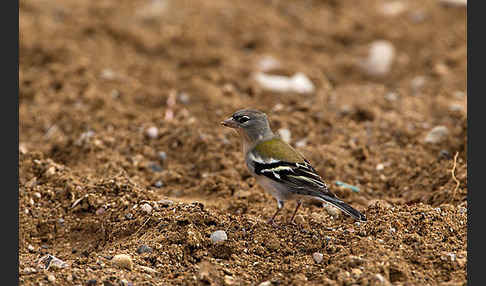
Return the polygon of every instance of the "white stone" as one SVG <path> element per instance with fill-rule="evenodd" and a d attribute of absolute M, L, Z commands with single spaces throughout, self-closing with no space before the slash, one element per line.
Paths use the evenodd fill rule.
<path fill-rule="evenodd" d="M 218 230 L 218 231 L 213 232 L 210 237 L 213 243 L 221 242 L 227 240 L 227 236 L 226 232 L 222 230 Z"/>
<path fill-rule="evenodd" d="M 367 59 L 360 64 L 363 71 L 367 74 L 371 76 L 382 77 L 389 73 L 395 57 L 395 49 L 392 43 L 385 40 L 378 40 L 371 43 Z"/>
<path fill-rule="evenodd" d="M 401 1 L 393 1 L 389 2 L 384 2 L 381 8 L 383 14 L 387 16 L 396 16 L 400 14 L 405 11 L 407 7 L 405 3 Z"/>
<path fill-rule="evenodd" d="M 152 206 L 150 204 L 146 203 L 142 205 L 141 205 L 140 209 L 147 214 L 150 214 L 152 211 Z"/>
<path fill-rule="evenodd" d="M 123 268 L 132 269 L 132 266 L 133 264 L 131 256 L 124 254 L 117 254 L 119 255 L 115 255 L 112 259 L 112 262 L 116 265 Z"/>
<path fill-rule="evenodd" d="M 150 127 L 146 130 L 146 134 L 149 138 L 154 139 L 156 139 L 158 136 L 158 131 L 157 127 L 153 126 L 151 127 Z"/>
<path fill-rule="evenodd" d="M 313 253 L 313 258 L 315 262 L 319 264 L 320 263 L 323 261 L 323 254 L 319 253 L 315 252 L 317 253 Z"/>
<path fill-rule="evenodd" d="M 447 127 L 443 126 L 436 126 L 426 135 L 425 142 L 434 144 L 439 143 L 446 139 L 449 133 L 449 131 Z"/>
<path fill-rule="evenodd" d="M 314 85 L 310 79 L 302 73 L 297 73 L 290 77 L 279 75 L 271 75 L 260 72 L 255 74 L 255 79 L 262 88 L 275 92 L 279 92 L 283 93 L 288 92 L 293 92 L 302 94 L 307 93 L 312 93 L 315 89 Z"/>

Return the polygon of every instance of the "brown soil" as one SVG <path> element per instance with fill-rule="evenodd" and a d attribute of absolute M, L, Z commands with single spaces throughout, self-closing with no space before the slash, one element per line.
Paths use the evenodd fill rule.
<path fill-rule="evenodd" d="M 442 6 L 438 1 L 402 1 L 406 9 L 396 16 L 384 16 L 380 8 L 391 1 L 177 1 L 173 0 L 115 1 L 43 1 L 20 1 L 19 114 L 19 277 L 21 285 L 256 285 L 267 280 L 266 285 L 466 285 L 467 203 L 466 8 Z M 291 143 L 307 157 L 339 197 L 366 214 L 368 223 L 357 223 L 342 214 L 334 215 L 320 204 L 306 203 L 299 213 L 296 226 L 286 223 L 296 204 L 290 201 L 278 219 L 279 228 L 264 223 L 275 212 L 276 201 L 261 189 L 245 168 L 238 136 L 218 123 L 235 110 L 252 106 L 268 112 L 273 129 L 286 128 L 291 131 Z M 302 71 L 312 80 L 317 90 L 311 94 L 275 93 L 263 90 L 252 78 L 259 62 L 266 54 L 277 59 L 282 65 L 271 73 L 289 75 Z M 382 39 L 392 42 L 397 52 L 390 72 L 382 78 L 367 77 L 358 66 L 371 42 Z M 425 143 L 426 133 L 439 124 L 449 129 L 448 138 L 437 144 Z M 64 261 L 69 267 L 43 269 L 37 262 L 48 253 Z M 129 254 L 134 262 L 131 270 L 119 266 L 111 259 L 118 254 Z M 213 245 L 209 236 L 216 230 L 225 230 L 229 239 Z M 335 185 L 338 180 L 359 187 L 359 193 Z M 146 132 L 152 125 L 158 129 L 157 138 L 150 138 Z M 137 254 L 140 245 L 152 247 L 152 252 Z M 322 262 L 315 263 L 313 253 L 322 253 Z M 416 86 L 418 76 L 424 80 L 422 88 Z M 151 213 L 144 212 L 144 203 L 152 207 Z"/>

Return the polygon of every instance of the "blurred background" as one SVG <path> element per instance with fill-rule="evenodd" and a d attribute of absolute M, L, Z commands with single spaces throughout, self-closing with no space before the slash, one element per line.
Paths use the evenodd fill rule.
<path fill-rule="evenodd" d="M 197 200 L 206 206 L 236 216 L 268 217 L 274 211 L 275 201 L 257 187 L 245 167 L 239 139 L 235 133 L 219 125 L 220 121 L 238 109 L 250 107 L 260 109 L 269 115 L 273 129 L 306 156 L 341 198 L 363 211 L 377 203 L 400 206 L 409 213 L 408 206 L 421 203 L 432 209 L 447 204 L 453 208 L 466 207 L 467 181 L 467 85 L 466 2 L 450 0 L 381 0 L 359 1 L 314 0 L 298 1 L 229 1 L 143 0 L 129 1 L 21 0 L 19 14 L 19 110 L 20 248 L 48 246 L 69 258 L 75 243 L 85 243 L 77 249 L 88 249 L 87 243 L 112 242 L 129 213 L 144 201 L 170 200 L 191 203 Z M 406 278 L 451 280 L 453 275 L 465 280 L 465 265 L 454 274 L 440 271 Z M 26 251 L 21 261 L 21 267 L 40 253 Z M 308 205 L 307 210 L 322 212 L 320 205 Z M 125 235 L 132 234 L 141 224 L 132 224 Z M 69 236 L 56 223 L 61 218 Z"/>

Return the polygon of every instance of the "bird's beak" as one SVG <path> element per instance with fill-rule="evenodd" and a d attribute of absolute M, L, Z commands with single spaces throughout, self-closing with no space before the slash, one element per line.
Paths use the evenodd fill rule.
<path fill-rule="evenodd" d="M 232 128 L 236 128 L 238 127 L 236 122 L 231 117 L 221 122 L 222 125 L 228 127 Z"/>

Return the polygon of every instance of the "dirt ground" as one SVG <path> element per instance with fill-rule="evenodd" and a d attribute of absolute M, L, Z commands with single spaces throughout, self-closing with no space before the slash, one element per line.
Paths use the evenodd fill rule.
<path fill-rule="evenodd" d="M 466 7 L 446 6 L 439 1 L 404 0 L 344 1 L 327 0 L 287 1 L 230 1 L 142 0 L 133 1 L 21 0 L 19 22 L 19 282 L 23 285 L 467 285 L 467 162 Z M 291 132 L 290 142 L 310 161 L 339 197 L 367 215 L 368 221 L 363 224 L 316 202 L 306 202 L 299 212 L 296 226 L 288 223 L 296 202 L 289 202 L 277 219 L 279 228 L 265 223 L 276 209 L 276 201 L 262 190 L 246 169 L 238 136 L 219 122 L 236 110 L 247 107 L 257 108 L 268 113 L 273 130 L 286 129 Z M 261 87 L 253 75 L 264 68 L 267 73 L 290 76 L 301 71 L 312 81 L 316 89 L 308 94 L 272 92 Z M 380 77 L 367 74 L 362 65 L 372 42 L 383 39 L 393 44 L 395 53 L 390 71 Z M 427 134 L 436 126 L 444 126 L 447 132 L 435 143 L 426 142 Z M 213 243 L 209 235 L 218 230 L 226 231 L 227 241 Z M 58 268 L 48 254 L 66 262 Z M 336 185 L 341 182 L 356 186 L 358 190 Z M 269 68 L 269 57 L 280 64 Z"/>

